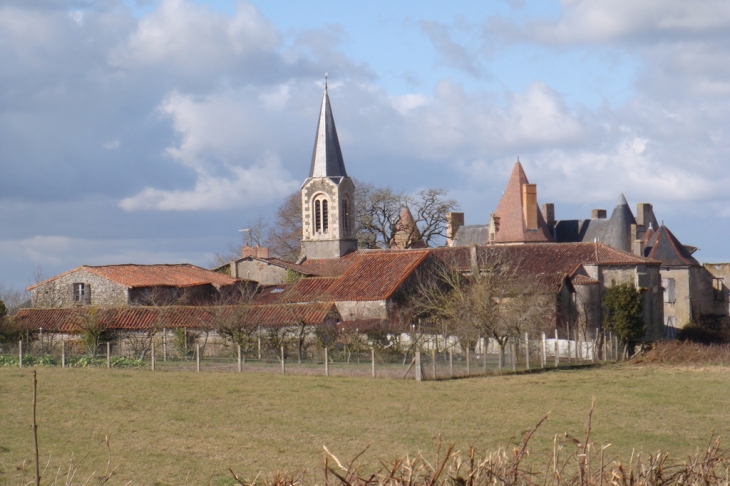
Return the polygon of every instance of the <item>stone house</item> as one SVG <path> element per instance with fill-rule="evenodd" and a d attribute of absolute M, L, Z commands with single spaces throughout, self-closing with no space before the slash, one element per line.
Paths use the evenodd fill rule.
<path fill-rule="evenodd" d="M 27 288 L 31 293 L 31 303 L 33 308 L 66 308 L 80 306 L 115 307 L 134 305 L 169 304 L 174 303 L 203 304 L 212 303 L 229 293 L 233 293 L 241 285 L 240 281 L 225 275 L 188 264 L 167 264 L 145 265 L 124 264 L 101 266 L 81 266 Z"/>

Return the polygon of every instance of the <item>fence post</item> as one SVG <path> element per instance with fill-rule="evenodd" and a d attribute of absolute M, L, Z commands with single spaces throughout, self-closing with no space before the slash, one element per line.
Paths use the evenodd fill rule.
<path fill-rule="evenodd" d="M 163 361 L 167 362 L 166 361 L 167 356 L 166 343 L 166 334 L 167 336 L 166 328 L 163 328 Z"/>
<path fill-rule="evenodd" d="M 375 352 L 374 348 L 375 347 L 371 348 L 371 357 L 372 377 L 375 378 L 376 378 L 375 358 Z"/>
<path fill-rule="evenodd" d="M 23 366 L 23 357 L 22 340 L 20 340 L 19 343 L 19 368 L 22 368 Z"/>
<path fill-rule="evenodd" d="M 591 342 L 590 344 L 591 352 L 591 363 L 595 363 L 596 359 L 596 341 L 597 337 L 594 333 L 594 338 Z"/>
<path fill-rule="evenodd" d="M 432 347 L 431 351 L 432 369 L 433 379 L 436 380 L 437 376 L 436 362 L 436 358 L 435 349 L 433 348 Z"/>
<path fill-rule="evenodd" d="M 107 369 L 111 368 L 110 355 L 110 343 L 108 340 L 106 343 L 106 353 Z"/>
<path fill-rule="evenodd" d="M 257 335 L 258 349 L 258 360 L 260 360 L 262 359 L 261 348 L 261 331 L 259 327 Z"/>
<path fill-rule="evenodd" d="M 487 351 L 489 351 L 489 338 L 482 338 L 482 354 L 484 354 L 484 371 L 486 374 L 487 370 Z"/>
<path fill-rule="evenodd" d="M 529 340 L 529 336 L 528 332 L 525 332 L 525 350 L 526 366 L 526 370 L 529 371 L 530 369 L 530 351 Z"/>
<path fill-rule="evenodd" d="M 242 372 L 242 358 L 241 347 L 239 343 L 237 346 L 237 370 L 239 373 Z"/>
<path fill-rule="evenodd" d="M 325 373 L 325 376 L 329 377 L 329 366 L 328 353 L 328 349 L 326 346 L 324 349 Z"/>
<path fill-rule="evenodd" d="M 608 362 L 607 350 L 608 352 L 607 341 L 607 336 L 605 330 L 603 333 L 603 352 L 604 364 Z"/>
<path fill-rule="evenodd" d="M 466 353 L 466 375 L 469 376 L 470 374 L 470 349 L 468 345 L 467 344 Z"/>
<path fill-rule="evenodd" d="M 546 367 L 547 358 L 546 351 L 546 336 L 545 332 L 542 332 L 541 339 L 541 367 L 544 368 Z"/>
<path fill-rule="evenodd" d="M 569 324 L 566 323 L 566 328 L 567 346 L 567 350 L 568 366 L 571 366 L 571 336 Z"/>
<path fill-rule="evenodd" d="M 199 372 L 200 372 L 201 368 L 200 363 L 200 344 L 198 343 L 196 343 L 196 371 Z"/>
<path fill-rule="evenodd" d="M 422 381 L 421 364 L 421 357 L 420 350 L 415 351 L 415 377 L 416 381 L 420 382 Z"/>
<path fill-rule="evenodd" d="M 452 378 L 454 377 L 453 360 L 453 349 L 451 348 L 450 347 L 448 352 L 449 356 L 449 367 L 450 377 Z"/>
<path fill-rule="evenodd" d="M 155 371 L 156 360 L 155 349 L 155 344 L 154 340 L 152 340 L 151 345 L 151 371 Z"/>
<path fill-rule="evenodd" d="M 62 368 L 65 368 L 65 340 L 62 340 L 61 347 L 61 358 Z"/>
<path fill-rule="evenodd" d="M 559 359 L 560 361 L 559 350 L 558 331 L 559 330 L 555 329 L 555 368 L 559 367 Z"/>
<path fill-rule="evenodd" d="M 516 356 L 517 352 L 516 347 L 516 343 L 511 341 L 510 346 L 510 350 L 512 367 L 512 371 L 516 373 Z"/>
<path fill-rule="evenodd" d="M 285 349 L 284 345 L 281 345 L 281 368 L 282 374 L 285 374 L 286 369 L 285 368 Z"/>

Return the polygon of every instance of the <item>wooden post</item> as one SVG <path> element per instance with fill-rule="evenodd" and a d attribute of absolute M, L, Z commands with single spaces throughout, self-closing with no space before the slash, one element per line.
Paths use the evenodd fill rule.
<path fill-rule="evenodd" d="M 603 333 L 603 353 L 604 363 L 609 361 L 608 360 L 607 351 L 608 351 L 607 340 L 607 336 L 605 330 Z"/>
<path fill-rule="evenodd" d="M 415 377 L 416 381 L 421 382 L 423 377 L 422 378 L 421 358 L 421 354 L 419 349 L 415 353 Z"/>
<path fill-rule="evenodd" d="M 199 372 L 201 371 L 200 360 L 200 344 L 198 343 L 196 343 L 196 371 Z"/>
<path fill-rule="evenodd" d="M 22 340 L 20 340 L 19 343 L 19 368 L 22 368 L 23 366 L 23 357 Z"/>
<path fill-rule="evenodd" d="M 436 361 L 435 349 L 433 347 L 431 350 L 432 370 L 433 379 L 436 380 L 437 376 Z"/>
<path fill-rule="evenodd" d="M 237 370 L 239 373 L 242 372 L 242 356 L 241 347 L 239 343 L 237 346 Z"/>
<path fill-rule="evenodd" d="M 517 359 L 516 353 L 517 355 L 516 347 L 516 343 L 511 341 L 510 346 L 510 350 L 512 367 L 512 371 L 516 373 L 516 363 Z"/>
<path fill-rule="evenodd" d="M 483 363 L 483 367 L 484 373 L 486 373 L 488 368 L 487 354 L 488 350 L 489 338 L 482 338 L 482 343 Z"/>
<path fill-rule="evenodd" d="M 530 369 L 530 351 L 529 340 L 529 336 L 528 332 L 525 332 L 525 352 L 526 366 L 526 370 L 529 371 Z"/>
<path fill-rule="evenodd" d="M 555 368 L 559 367 L 559 359 L 560 361 L 559 350 L 558 331 L 556 328 L 555 333 Z"/>
<path fill-rule="evenodd" d="M 37 378 L 36 371 L 34 368 L 33 373 L 33 411 L 32 424 L 34 439 L 35 463 L 35 485 L 40 486 L 40 482 L 41 478 L 40 474 L 39 455 L 39 451 L 37 431 L 36 413 L 37 401 Z"/>
<path fill-rule="evenodd" d="M 451 348 L 450 347 L 448 352 L 449 354 L 449 367 L 450 377 L 452 378 L 454 377 L 453 360 L 453 349 Z"/>
<path fill-rule="evenodd" d="M 65 368 L 65 340 L 62 340 L 61 347 L 61 356 L 62 368 Z"/>
<path fill-rule="evenodd" d="M 591 352 L 591 363 L 595 363 L 596 359 L 596 338 L 594 334 L 594 339 L 592 340 L 590 344 Z"/>
<path fill-rule="evenodd" d="M 544 368 L 546 367 L 547 356 L 546 355 L 546 336 L 545 332 L 542 332 L 541 338 L 541 367 Z"/>
<path fill-rule="evenodd" d="M 281 368 L 282 374 L 285 374 L 286 371 L 285 366 L 285 348 L 283 344 L 281 347 Z"/>
<path fill-rule="evenodd" d="M 328 349 L 326 346 L 324 349 L 325 373 L 325 376 L 329 377 L 329 366 L 328 353 Z"/>
<path fill-rule="evenodd" d="M 504 347 L 503 345 L 499 345 L 498 350 L 498 369 L 499 373 L 501 373 L 503 369 L 504 362 Z"/>
<path fill-rule="evenodd" d="M 185 358 L 187 361 L 188 355 L 188 341 L 187 328 L 185 327 L 183 327 L 183 331 L 184 344 L 185 354 L 186 354 Z"/>
<path fill-rule="evenodd" d="M 573 332 L 575 333 L 576 347 L 576 359 L 578 363 L 582 365 L 582 358 L 583 348 L 582 343 L 580 340 L 580 333 L 576 330 Z"/>
<path fill-rule="evenodd" d="M 571 335 L 570 331 L 569 324 L 566 323 L 566 328 L 567 346 L 567 350 L 568 366 L 571 366 Z"/>
<path fill-rule="evenodd" d="M 466 375 L 469 376 L 470 374 L 470 349 L 468 345 L 467 344 L 466 353 Z"/>
<path fill-rule="evenodd" d="M 163 328 L 163 361 L 166 361 L 167 359 L 166 340 L 166 334 L 167 336 L 166 328 Z"/>
<path fill-rule="evenodd" d="M 258 359 L 260 360 L 262 359 L 261 348 L 262 348 L 261 343 L 261 331 L 259 327 L 257 339 L 258 343 Z"/>
<path fill-rule="evenodd" d="M 372 377 L 375 378 L 376 378 L 375 358 L 375 352 L 374 348 L 371 348 L 371 359 Z"/>
<path fill-rule="evenodd" d="M 156 360 L 155 351 L 155 344 L 154 340 L 152 340 L 151 345 L 151 371 L 155 371 Z"/>
<path fill-rule="evenodd" d="M 107 341 L 106 346 L 106 355 L 107 367 L 108 369 L 111 368 L 110 355 L 110 342 Z"/>

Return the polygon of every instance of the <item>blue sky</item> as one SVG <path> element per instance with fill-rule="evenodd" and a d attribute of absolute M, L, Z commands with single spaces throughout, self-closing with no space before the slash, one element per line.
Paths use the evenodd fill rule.
<path fill-rule="evenodd" d="M 501 194 L 514 161 L 519 156 L 531 181 L 538 184 L 539 203 L 554 202 L 558 219 L 586 218 L 593 207 L 611 210 L 622 191 L 631 203 L 652 202 L 658 217 L 685 243 L 700 246 L 700 261 L 730 261 L 726 244 L 730 211 L 728 163 L 730 148 L 730 5 L 726 1 L 636 0 L 553 1 L 371 2 L 179 0 L 0 0 L 0 217 L 0 287 L 19 288 L 82 264 L 184 262 L 205 265 L 239 238 L 238 230 L 261 216 L 271 219 L 278 204 L 301 184 L 307 172 L 325 71 L 329 73 L 331 101 L 349 174 L 361 180 L 413 192 L 425 187 L 445 187 L 460 203 L 469 224 L 486 222 Z"/>

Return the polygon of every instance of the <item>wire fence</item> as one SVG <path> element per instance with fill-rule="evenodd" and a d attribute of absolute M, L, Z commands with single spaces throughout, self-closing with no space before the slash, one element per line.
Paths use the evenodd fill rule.
<path fill-rule="evenodd" d="M 543 369 L 580 366 L 618 360 L 622 353 L 617 339 L 609 333 L 596 335 L 596 339 L 586 341 L 541 335 L 536 338 L 527 334 L 520 338 L 514 336 L 501 344 L 494 339 L 482 338 L 463 347 L 457 338 L 437 335 L 398 335 L 398 346 L 380 346 L 366 339 L 360 339 L 347 344 L 333 343 L 328 346 L 311 339 L 285 343 L 275 347 L 258 340 L 243 346 L 215 335 L 195 335 L 182 343 L 173 341 L 174 335 L 167 333 L 148 336 L 119 336 L 115 339 L 89 344 L 77 336 L 48 334 L 32 340 L 0 344 L 0 366 L 32 367 L 37 366 L 123 368 L 140 368 L 153 371 L 232 372 L 250 372 L 428 380 L 438 380 L 498 373 L 522 372 Z"/>

